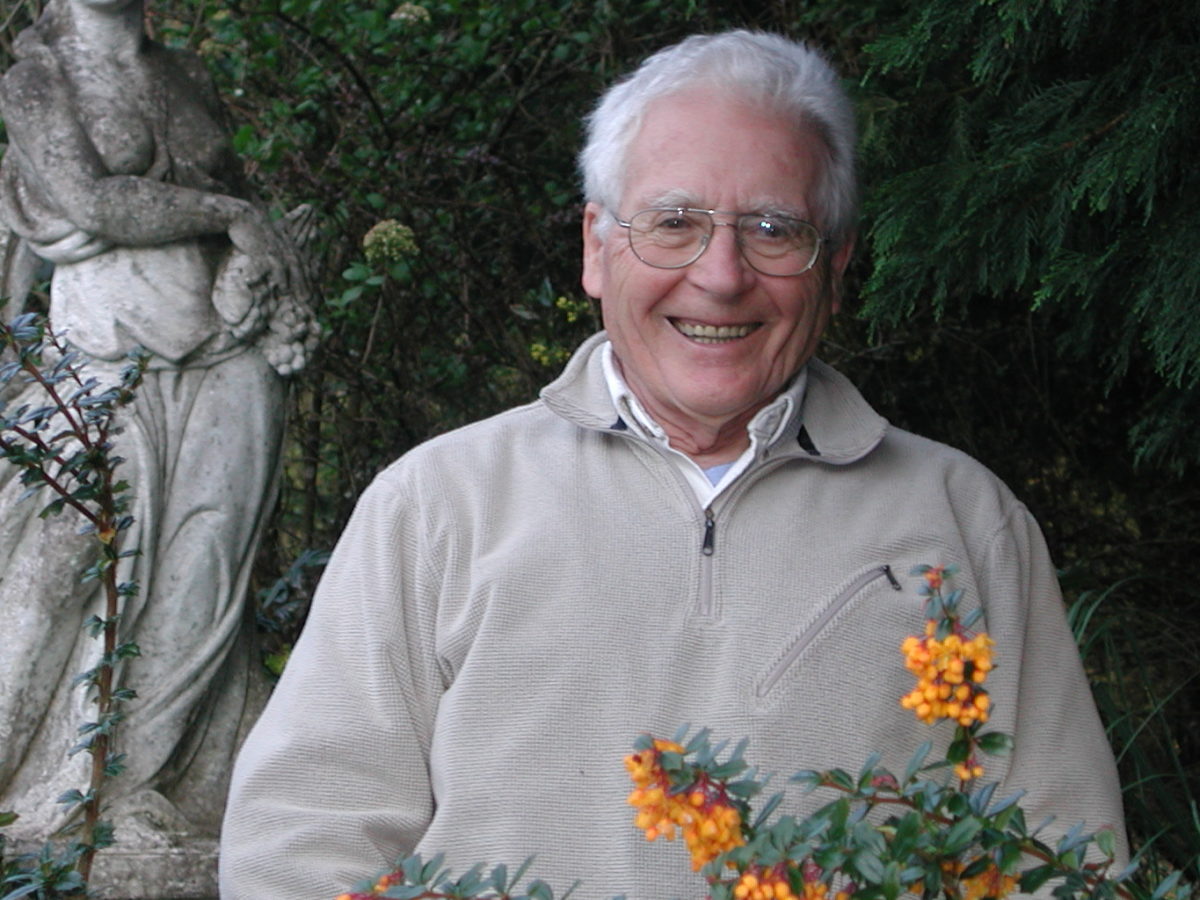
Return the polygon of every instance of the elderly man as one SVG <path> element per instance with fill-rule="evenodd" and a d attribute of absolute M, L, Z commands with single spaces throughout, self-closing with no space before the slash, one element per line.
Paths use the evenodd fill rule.
<path fill-rule="evenodd" d="M 414 849 L 457 867 L 536 857 L 533 872 L 562 887 L 582 878 L 578 896 L 664 899 L 701 893 L 684 852 L 650 844 L 631 826 L 622 756 L 637 733 L 671 734 L 682 722 L 709 725 L 719 737 L 750 737 L 748 756 L 765 771 L 859 764 L 875 749 L 898 769 L 924 740 L 947 741 L 952 730 L 923 727 L 897 702 L 911 685 L 897 648 L 923 625 L 922 601 L 902 582 L 915 564 L 956 564 L 969 605 L 982 605 L 1000 664 L 989 680 L 995 729 L 1016 736 L 1015 754 L 989 763 L 988 775 L 1025 790 L 1031 819 L 1121 826 L 1114 765 L 1064 618 L 1053 569 L 1030 514 L 995 477 L 965 455 L 887 425 L 843 377 L 813 358 L 854 242 L 853 116 L 830 67 L 812 50 L 778 37 L 739 32 L 690 39 L 651 58 L 599 103 L 582 157 L 585 185 L 583 285 L 601 303 L 606 331 L 587 341 L 538 401 L 425 443 L 388 468 L 365 494 L 329 565 L 305 630 L 274 697 L 238 760 L 224 832 L 222 889 L 229 898 L 328 898 Z M 796 812 L 823 800 L 790 798 Z"/>

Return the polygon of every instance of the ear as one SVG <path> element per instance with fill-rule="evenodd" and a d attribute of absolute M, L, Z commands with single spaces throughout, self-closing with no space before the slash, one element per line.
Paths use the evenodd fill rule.
<path fill-rule="evenodd" d="M 853 252 L 856 241 L 856 233 L 851 233 L 838 247 L 832 255 L 829 266 L 830 289 L 832 293 L 832 300 L 831 309 L 834 314 L 840 312 L 842 295 L 843 276 Z"/>
<path fill-rule="evenodd" d="M 590 201 L 585 207 L 582 222 L 583 246 L 583 262 L 581 282 L 586 293 L 592 298 L 602 298 L 605 279 L 604 252 L 604 239 L 597 227 L 601 216 L 605 215 L 603 207 Z"/>

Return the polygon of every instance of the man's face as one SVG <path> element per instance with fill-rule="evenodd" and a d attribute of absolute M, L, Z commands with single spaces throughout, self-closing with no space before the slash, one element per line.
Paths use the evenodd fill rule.
<path fill-rule="evenodd" d="M 603 237 L 597 229 L 605 211 L 590 203 L 585 212 L 583 286 L 590 295 L 600 298 L 604 323 L 629 387 L 657 420 L 717 426 L 752 413 L 772 399 L 814 351 L 835 305 L 831 282 L 840 277 L 849 255 L 850 242 L 803 274 L 789 277 L 766 276 L 751 268 L 738 252 L 732 227 L 717 227 L 705 253 L 685 269 L 658 269 L 641 262 L 631 250 L 626 229 L 614 224 Z M 784 213 L 822 226 L 821 211 L 812 207 L 824 152 L 819 139 L 770 114 L 732 98 L 692 90 L 652 102 L 628 153 L 623 196 L 615 214 L 624 220 L 648 206 L 684 206 L 725 211 Z M 714 341 L 696 331 L 707 326 L 732 329 Z"/>

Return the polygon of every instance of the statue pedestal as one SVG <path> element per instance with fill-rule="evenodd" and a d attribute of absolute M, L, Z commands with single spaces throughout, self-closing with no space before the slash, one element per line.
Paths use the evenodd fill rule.
<path fill-rule="evenodd" d="M 193 838 L 180 840 L 178 846 L 141 848 L 118 845 L 97 853 L 92 874 L 90 896 L 96 900 L 207 900 L 218 897 L 217 878 L 218 841 L 211 839 Z"/>
<path fill-rule="evenodd" d="M 116 844 L 98 852 L 94 858 L 88 896 L 94 900 L 211 900 L 218 897 L 217 875 L 218 839 L 212 835 L 196 834 L 178 826 L 180 821 L 153 815 L 153 810 L 142 807 L 136 815 L 120 817 L 116 823 Z M 27 837 L 12 837 L 6 856 L 35 855 L 42 850 L 45 842 Z M 162 811 L 170 809 L 165 800 L 146 793 L 140 797 L 145 805 L 146 798 L 157 799 Z M 59 839 L 52 844 L 62 846 Z"/>

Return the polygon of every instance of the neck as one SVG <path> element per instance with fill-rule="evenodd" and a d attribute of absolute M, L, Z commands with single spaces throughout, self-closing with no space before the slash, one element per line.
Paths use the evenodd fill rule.
<path fill-rule="evenodd" d="M 702 468 L 734 461 L 749 447 L 750 441 L 747 426 L 760 409 L 770 401 L 765 401 L 726 418 L 714 418 L 695 415 L 681 409 L 656 403 L 652 393 L 639 389 L 635 379 L 630 380 L 626 375 L 628 387 L 637 398 L 645 411 L 666 433 L 670 446 L 686 455 Z"/>
<path fill-rule="evenodd" d="M 752 410 L 720 425 L 709 426 L 697 423 L 676 423 L 655 415 L 656 419 L 666 432 L 671 446 L 685 454 L 702 468 L 706 468 L 734 461 L 747 449 L 750 443 L 747 426 L 756 411 Z"/>
<path fill-rule="evenodd" d="M 79 44 L 87 49 L 116 59 L 131 58 L 141 51 L 144 34 L 142 26 L 143 6 L 141 2 L 130 2 L 118 8 L 101 9 L 76 3 L 71 5 L 70 12 L 74 34 Z"/>

